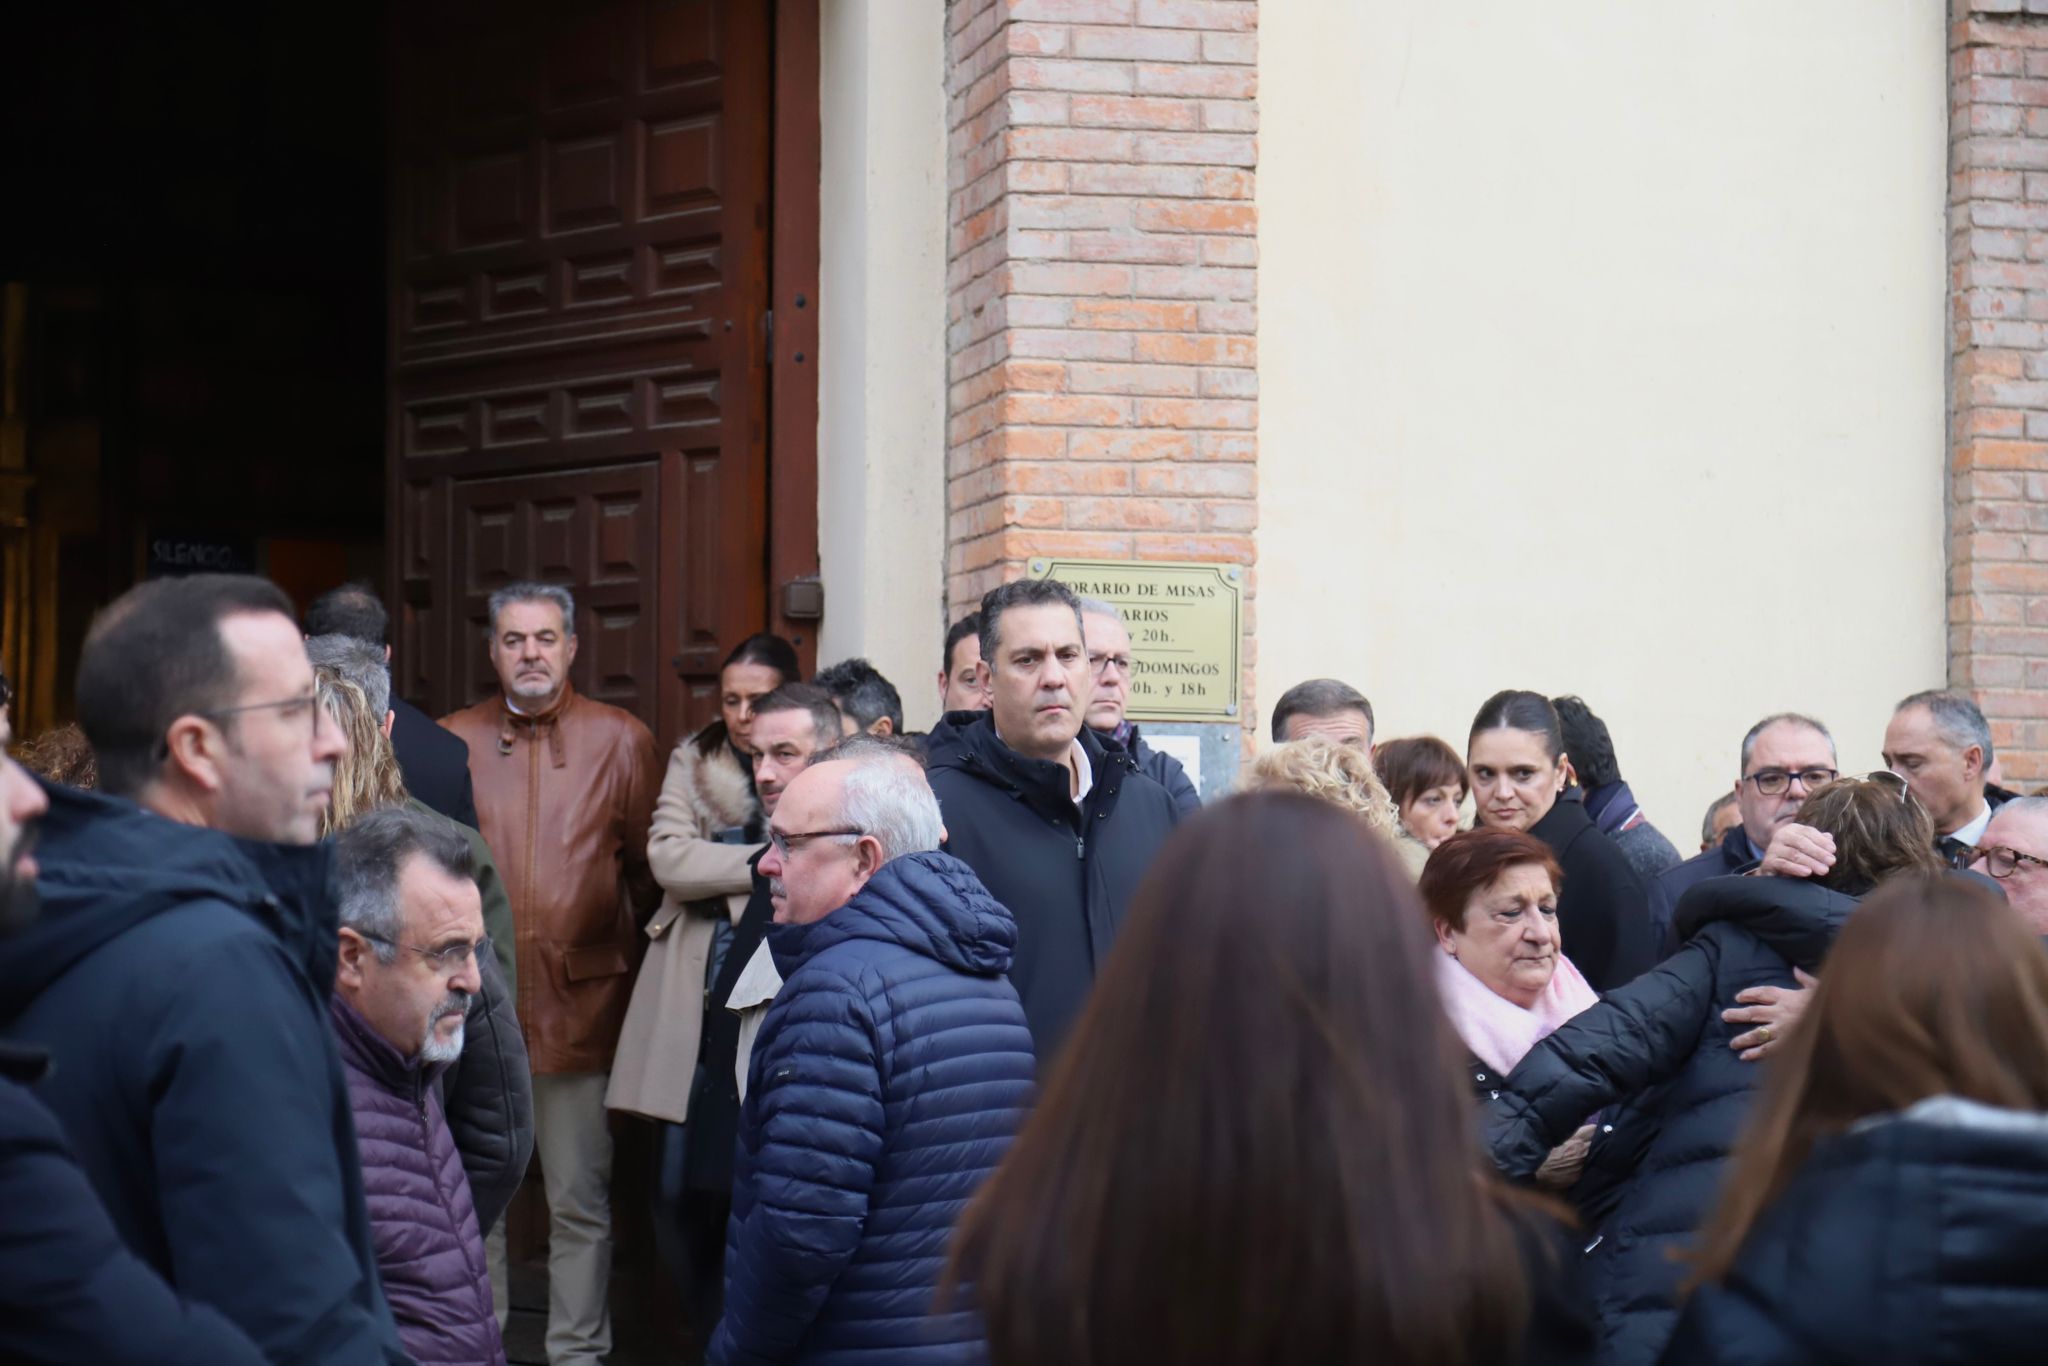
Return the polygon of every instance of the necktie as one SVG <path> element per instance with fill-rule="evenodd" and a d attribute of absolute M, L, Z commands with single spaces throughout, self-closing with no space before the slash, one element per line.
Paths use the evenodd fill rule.
<path fill-rule="evenodd" d="M 1936 842 L 1937 850 L 1945 862 L 1952 868 L 1963 869 L 1974 859 L 1976 851 L 1973 846 L 1953 837 L 1939 837 Z"/>

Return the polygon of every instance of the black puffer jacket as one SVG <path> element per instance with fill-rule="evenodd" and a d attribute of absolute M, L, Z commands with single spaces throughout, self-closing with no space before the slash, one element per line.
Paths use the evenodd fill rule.
<path fill-rule="evenodd" d="M 1079 806 L 1072 800 L 1068 771 L 1061 765 L 1022 757 L 997 738 L 991 711 L 949 713 L 931 734 L 928 757 L 930 785 L 939 799 L 948 834 L 947 851 L 968 864 L 1017 921 L 1017 941 L 1009 976 L 1023 1002 L 1041 1069 L 1049 1063 L 1084 1001 L 1140 880 L 1180 815 L 1167 791 L 1140 772 L 1127 750 L 1083 728 L 1079 737 L 1092 766 L 1092 788 Z"/>
<path fill-rule="evenodd" d="M 533 1089 L 528 1056 L 511 997 L 493 953 L 479 959 L 481 991 L 472 998 L 465 1014 L 463 1048 L 459 1059 L 444 1072 L 441 1088 L 444 1110 L 470 1185 L 477 1219 L 483 1233 L 488 1234 L 513 1198 L 525 1174 L 534 1149 Z"/>
<path fill-rule="evenodd" d="M 1681 1268 L 1669 1256 L 1701 1223 L 1716 1196 L 1723 1163 L 1746 1117 L 1760 1073 L 1727 1046 L 1735 1031 L 1720 1018 L 1737 993 L 1750 986 L 1794 986 L 1793 965 L 1814 973 L 1855 900 L 1817 885 L 1783 878 L 1711 879 L 1686 893 L 1677 910 L 1683 949 L 1658 967 L 1562 1025 L 1531 1050 L 1484 1109 L 1488 1141 L 1496 1161 L 1510 1177 L 1528 1179 L 1555 1146 L 1596 1112 L 1606 1112 L 1587 1170 L 1605 1189 L 1588 1253 L 1587 1278 L 1601 1321 L 1604 1361 L 1619 1366 L 1654 1363 L 1673 1327 Z"/>
<path fill-rule="evenodd" d="M 1649 892 L 1618 845 L 1595 825 L 1580 802 L 1563 796 L 1528 831 L 1553 849 L 1565 874 L 1557 912 L 1564 947 L 1589 984 L 1599 991 L 1610 991 L 1635 979 L 1655 962 L 1655 933 L 1648 914 Z"/>
<path fill-rule="evenodd" d="M 1892 1363 L 2034 1363 L 2048 1351 L 2048 1115 L 2017 1113 L 1944 1096 L 1871 1122 L 1817 1147 L 1752 1229 L 1727 1280 L 1701 1288 L 1688 1302 L 1664 1361 L 1667 1366 L 1877 1366 Z"/>

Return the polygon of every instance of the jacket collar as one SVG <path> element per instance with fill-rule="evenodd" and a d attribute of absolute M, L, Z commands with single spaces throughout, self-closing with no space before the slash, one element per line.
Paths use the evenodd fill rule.
<path fill-rule="evenodd" d="M 0 958 L 0 1020 L 12 1016 L 83 957 L 145 920 L 197 900 L 220 901 L 241 910 L 274 936 L 313 992 L 325 997 L 334 977 L 338 929 L 329 883 L 333 852 L 328 842 L 298 846 L 239 839 L 209 829 L 172 822 L 128 799 L 43 783 L 50 805 L 43 821 L 38 884 L 43 906 L 41 917 L 15 935 Z"/>
<path fill-rule="evenodd" d="M 851 940 L 871 940 L 900 945 L 959 972 L 993 977 L 1009 970 L 1016 939 L 1016 922 L 966 863 L 941 851 L 902 855 L 885 863 L 853 898 L 824 918 L 807 925 L 770 925 L 766 935 L 777 969 L 785 980 L 824 949 Z"/>
<path fill-rule="evenodd" d="M 1560 794 L 1547 813 L 1530 826 L 1528 833 L 1545 842 L 1560 853 L 1581 833 L 1595 827 L 1581 800 L 1572 799 L 1569 789 Z"/>
<path fill-rule="evenodd" d="M 565 682 L 561 694 L 545 711 L 530 714 L 513 711 L 501 691 L 498 710 L 500 719 L 498 749 L 501 754 L 511 754 L 518 740 L 523 737 L 537 740 L 544 734 L 549 744 L 551 765 L 558 769 L 566 766 L 565 749 L 559 722 L 572 709 L 576 696 L 573 684 Z"/>
<path fill-rule="evenodd" d="M 408 1058 L 387 1040 L 336 991 L 329 997 L 330 1013 L 340 1052 L 347 1063 L 393 1093 L 417 1099 L 447 1064 L 425 1064 L 416 1056 Z"/>
<path fill-rule="evenodd" d="M 957 769 L 1005 792 L 1044 815 L 1071 825 L 1077 820 L 1070 775 L 1065 765 L 1021 756 L 996 735 L 992 711 L 948 713 L 932 732 L 929 763 L 932 769 Z M 1083 726 L 1078 738 L 1091 766 L 1092 786 L 1085 803 L 1090 810 L 1105 812 L 1113 808 L 1125 774 L 1136 768 L 1128 752 Z"/>

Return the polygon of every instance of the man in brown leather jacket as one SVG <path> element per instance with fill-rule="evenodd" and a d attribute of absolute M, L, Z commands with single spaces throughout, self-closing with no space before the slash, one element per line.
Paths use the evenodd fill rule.
<path fill-rule="evenodd" d="M 650 820 L 660 775 L 653 736 L 631 713 L 579 696 L 567 680 L 576 651 L 573 598 L 560 586 L 524 583 L 491 594 L 490 657 L 503 693 L 444 718 L 442 723 L 467 743 L 480 829 L 490 845 L 511 899 L 518 943 L 517 1004 L 533 1070 L 536 1143 L 551 1213 L 547 1355 L 552 1365 L 601 1361 L 612 1348 L 606 1297 L 611 1252 L 609 1186 L 612 1152 L 604 1096 L 640 948 L 639 923 L 660 901 L 646 858 Z"/>

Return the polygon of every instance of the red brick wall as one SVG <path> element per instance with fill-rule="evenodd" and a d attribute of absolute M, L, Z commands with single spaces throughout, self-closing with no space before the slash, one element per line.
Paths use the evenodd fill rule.
<path fill-rule="evenodd" d="M 1990 721 L 2006 779 L 2029 788 L 2048 781 L 2048 0 L 1952 0 L 1950 164 L 1950 435 L 1949 682 L 1974 694 Z"/>
<path fill-rule="evenodd" d="M 1253 562 L 1256 519 L 1256 0 L 950 0 L 948 10 L 950 217 L 949 258 L 948 602 L 953 617 L 967 610 L 987 588 L 1023 574 L 1031 555 Z M 1253 580 L 1247 575 L 1244 717 L 1249 720 Z"/>

